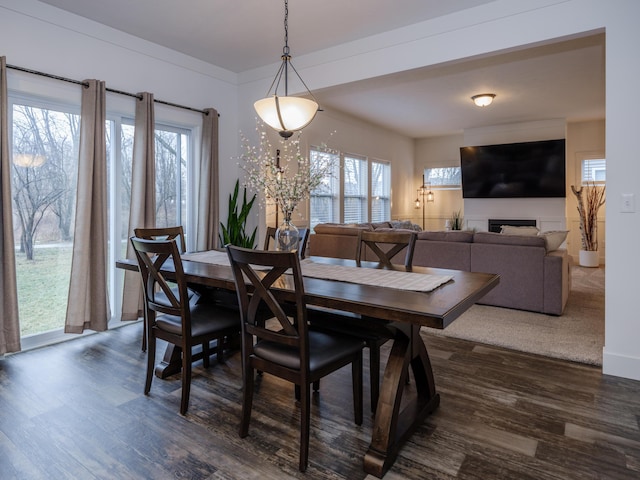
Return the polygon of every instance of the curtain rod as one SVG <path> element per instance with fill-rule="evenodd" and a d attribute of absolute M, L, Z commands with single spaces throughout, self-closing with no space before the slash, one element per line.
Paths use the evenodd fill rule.
<path fill-rule="evenodd" d="M 6 67 L 12 69 L 28 73 L 71 83 L 83 86 L 88 88 L 88 83 L 60 76 L 12 65 L 7 64 Z M 207 111 L 194 108 L 166 101 L 154 99 L 154 102 L 165 105 L 188 110 L 208 115 Z M 141 99 L 140 95 L 127 92 L 106 87 L 106 91 L 113 93 L 129 96 L 134 98 Z"/>

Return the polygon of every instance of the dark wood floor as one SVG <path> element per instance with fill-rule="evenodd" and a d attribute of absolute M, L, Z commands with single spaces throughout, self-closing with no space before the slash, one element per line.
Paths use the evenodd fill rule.
<path fill-rule="evenodd" d="M 314 398 L 309 469 L 305 475 L 297 472 L 298 410 L 290 385 L 265 375 L 259 385 L 249 437 L 241 440 L 237 434 L 240 399 L 239 356 L 236 352 L 225 365 L 213 365 L 209 370 L 195 367 L 189 412 L 185 417 L 179 416 L 180 376 L 166 380 L 154 379 L 150 397 L 142 395 L 145 357 L 139 348 L 140 324 L 135 325 L 0 359 L 0 479 L 243 479 L 278 480 L 286 478 L 329 479 L 363 479 L 362 458 L 370 437 L 371 421 L 368 417 L 360 428 L 352 422 L 349 368 L 324 379 L 319 397 Z M 441 405 L 403 448 L 387 479 L 640 479 L 640 383 L 602 375 L 598 368 L 544 358 L 458 340 L 426 336 L 441 400 Z"/>

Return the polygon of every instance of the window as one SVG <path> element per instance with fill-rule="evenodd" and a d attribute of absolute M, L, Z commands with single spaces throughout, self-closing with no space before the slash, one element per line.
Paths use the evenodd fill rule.
<path fill-rule="evenodd" d="M 343 209 L 344 207 L 343 220 L 344 223 L 359 223 L 366 222 L 368 218 L 367 200 L 368 196 L 367 167 L 367 159 L 351 156 L 345 156 L 343 169 L 344 173 L 343 188 L 344 192 L 343 199 Z"/>
<path fill-rule="evenodd" d="M 161 227 L 185 224 L 186 216 L 186 196 L 187 164 L 189 140 L 189 132 L 184 130 L 161 125 L 158 125 L 155 131 L 156 143 L 156 226 Z"/>
<path fill-rule="evenodd" d="M 72 107 L 17 100 L 12 106 L 12 189 L 15 239 L 18 244 L 16 252 L 16 269 L 21 336 L 27 336 L 62 328 L 64 324 L 70 277 L 72 252 L 79 135 L 79 116 Z"/>
<path fill-rule="evenodd" d="M 312 228 L 319 223 L 338 222 L 340 217 L 339 206 L 339 195 L 340 191 L 339 184 L 339 155 L 312 149 L 310 153 L 310 161 L 315 162 L 320 161 L 325 156 L 331 157 L 330 161 L 335 165 L 335 170 L 333 174 L 326 177 L 322 184 L 311 193 L 310 198 L 310 227 Z"/>
<path fill-rule="evenodd" d="M 386 162 L 372 161 L 371 164 L 371 222 L 379 222 L 391 219 L 391 185 L 390 180 L 391 172 L 391 168 L 390 164 Z"/>
<path fill-rule="evenodd" d="M 430 184 L 433 190 L 456 189 L 460 189 L 462 184 L 461 181 L 461 171 L 460 167 L 439 167 L 435 168 L 427 168 L 424 170 L 425 182 Z"/>
<path fill-rule="evenodd" d="M 370 160 L 363 156 L 325 152 L 312 148 L 310 154 L 310 161 L 319 161 L 321 155 L 332 155 L 332 163 L 337 166 L 334 174 L 327 177 L 321 186 L 311 193 L 310 200 L 310 225 L 312 229 L 319 223 L 357 223 L 370 221 L 375 222 L 390 220 L 391 194 L 391 165 L 387 162 Z"/>
<path fill-rule="evenodd" d="M 54 101 L 15 92 L 10 93 L 10 132 L 12 155 L 12 188 L 20 325 L 24 348 L 30 348 L 43 341 L 50 341 L 62 337 L 67 306 L 74 228 L 80 116 L 79 93 L 75 85 L 64 91 L 64 100 Z M 200 121 L 200 115 L 171 110 L 162 115 L 162 123 L 156 123 L 156 214 L 158 226 L 182 224 L 189 234 L 187 218 L 195 199 L 187 182 L 193 163 L 194 134 Z M 108 111 L 106 129 L 109 239 L 108 266 L 109 295 L 113 314 L 119 316 L 122 291 L 121 275 L 115 275 L 115 260 L 124 256 L 128 240 L 128 222 L 131 194 L 131 170 L 134 132 L 133 119 Z M 178 125 L 170 125 L 167 119 L 176 117 Z M 118 104 L 118 98 L 107 98 Z M 49 87 L 43 83 L 44 91 Z"/>
<path fill-rule="evenodd" d="M 606 160 L 603 158 L 584 158 L 581 163 L 581 177 L 583 186 L 587 183 L 604 184 L 606 180 Z"/>
<path fill-rule="evenodd" d="M 156 213 L 156 227 L 183 225 L 188 239 L 189 233 L 187 218 L 187 203 L 194 200 L 187 197 L 187 176 L 191 155 L 191 131 L 187 129 L 156 123 L 155 137 Z M 108 123 L 107 147 L 110 168 L 109 177 L 115 188 L 109 190 L 110 197 L 109 204 L 110 211 L 119 212 L 119 216 L 114 218 L 109 215 L 111 244 L 109 265 L 113 265 L 117 259 L 125 257 L 128 240 L 130 203 L 131 199 L 132 166 L 134 135 L 135 131 L 133 119 L 126 117 L 114 117 Z M 110 290 L 112 299 L 112 311 L 117 314 L 120 310 L 122 286 L 115 283 L 117 277 L 111 268 L 109 274 Z M 113 142 L 109 139 L 118 139 L 118 143 Z"/>

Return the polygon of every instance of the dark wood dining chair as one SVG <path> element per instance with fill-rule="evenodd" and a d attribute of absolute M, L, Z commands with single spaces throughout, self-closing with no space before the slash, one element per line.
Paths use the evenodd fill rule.
<path fill-rule="evenodd" d="M 307 247 L 309 236 L 310 229 L 306 228 L 299 228 L 299 238 L 298 251 L 300 259 L 304 259 Z M 275 227 L 267 227 L 263 250 L 270 250 L 273 242 L 273 250 L 277 249 L 277 246 L 275 244 L 275 235 L 277 228 Z"/>
<path fill-rule="evenodd" d="M 182 361 L 182 392 L 180 413 L 184 415 L 188 409 L 192 363 L 192 348 L 196 345 L 208 346 L 203 352 L 203 364 L 206 368 L 209 364 L 209 343 L 215 339 L 218 363 L 224 363 L 223 351 L 230 337 L 237 335 L 241 329 L 239 316 L 237 311 L 222 308 L 201 298 L 196 301 L 190 300 L 182 262 L 176 239 L 153 240 L 136 237 L 131 238 L 143 283 L 145 312 L 148 323 L 147 330 L 147 341 L 148 345 L 146 378 L 144 391 L 145 395 L 149 393 L 155 368 L 156 339 L 159 338 L 175 345 L 181 349 Z M 175 272 L 175 287 L 170 285 L 160 270 L 164 265 Z"/>
<path fill-rule="evenodd" d="M 244 439 L 248 434 L 254 391 L 255 370 L 279 377 L 293 383 L 301 404 L 300 420 L 299 471 L 306 471 L 308 461 L 310 418 L 310 384 L 346 365 L 352 364 L 353 395 L 355 423 L 360 425 L 363 419 L 362 396 L 362 352 L 365 342 L 352 336 L 313 331 L 309 330 L 303 282 L 299 259 L 295 252 L 287 252 L 251 250 L 228 245 L 227 249 L 232 267 L 242 318 L 243 386 L 243 403 L 239 435 Z M 285 308 L 279 301 L 273 291 L 284 287 L 293 290 L 294 301 L 287 304 L 292 308 Z M 264 315 L 265 308 L 269 313 L 269 319 L 265 321 Z M 284 275 L 289 270 L 292 275 Z M 266 271 L 258 269 L 268 267 Z"/>
<path fill-rule="evenodd" d="M 186 251 L 186 247 L 184 231 L 182 226 L 172 226 L 170 227 L 140 228 L 134 228 L 134 235 L 137 237 L 152 240 L 170 240 L 175 238 L 178 243 L 179 252 L 182 254 Z M 141 350 L 145 352 L 147 348 L 147 325 L 146 310 L 143 314 L 143 329 Z M 192 298 L 193 292 L 189 289 L 189 298 Z M 163 295 L 160 291 L 159 295 Z"/>
<path fill-rule="evenodd" d="M 358 237 L 356 255 L 355 261 L 359 266 L 366 249 L 374 253 L 381 266 L 387 268 L 393 268 L 393 260 L 400 252 L 405 251 L 404 266 L 407 271 L 411 270 L 417 236 L 416 232 L 403 231 L 399 232 L 389 231 L 366 231 L 362 230 L 358 232 Z"/>
<path fill-rule="evenodd" d="M 366 320 L 358 317 L 340 321 L 340 316 L 346 314 L 335 311 L 327 312 L 322 310 L 317 314 L 314 308 L 310 313 L 310 322 L 314 329 L 353 335 L 364 340 L 369 351 L 370 383 L 370 390 L 371 412 L 375 413 L 379 396 L 380 374 L 380 347 L 389 340 L 390 336 L 388 332 L 372 330 L 367 324 Z M 394 268 L 392 261 L 394 257 L 406 249 L 404 260 L 404 267 L 407 272 L 411 270 L 417 235 L 415 232 L 365 231 L 359 231 L 355 263 L 360 266 L 362 257 L 367 246 L 378 258 L 380 267 L 385 268 Z"/>

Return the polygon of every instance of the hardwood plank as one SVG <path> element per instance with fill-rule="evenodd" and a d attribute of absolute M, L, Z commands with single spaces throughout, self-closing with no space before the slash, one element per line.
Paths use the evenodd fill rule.
<path fill-rule="evenodd" d="M 179 416 L 180 375 L 163 380 L 154 378 L 149 397 L 142 394 L 146 358 L 139 346 L 141 325 L 135 324 L 33 351 L 7 356 L 0 363 L 0 479 L 96 478 L 159 479 L 171 478 L 234 479 L 372 479 L 362 471 L 362 457 L 370 441 L 372 419 L 366 415 L 362 427 L 353 424 L 350 369 L 341 370 L 323 380 L 320 393 L 313 396 L 309 470 L 304 475 L 297 471 L 299 411 L 291 385 L 267 375 L 259 379 L 249 436 L 242 440 L 238 435 L 241 396 L 240 355 L 233 352 L 224 364 L 204 369 L 200 362 L 194 365 L 190 410 L 186 416 Z M 441 404 L 405 444 L 384 480 L 441 479 L 631 479 L 640 478 L 640 382 L 606 376 L 596 368 L 422 333 L 430 353 Z M 388 345 L 382 348 L 383 364 L 388 354 Z"/>

